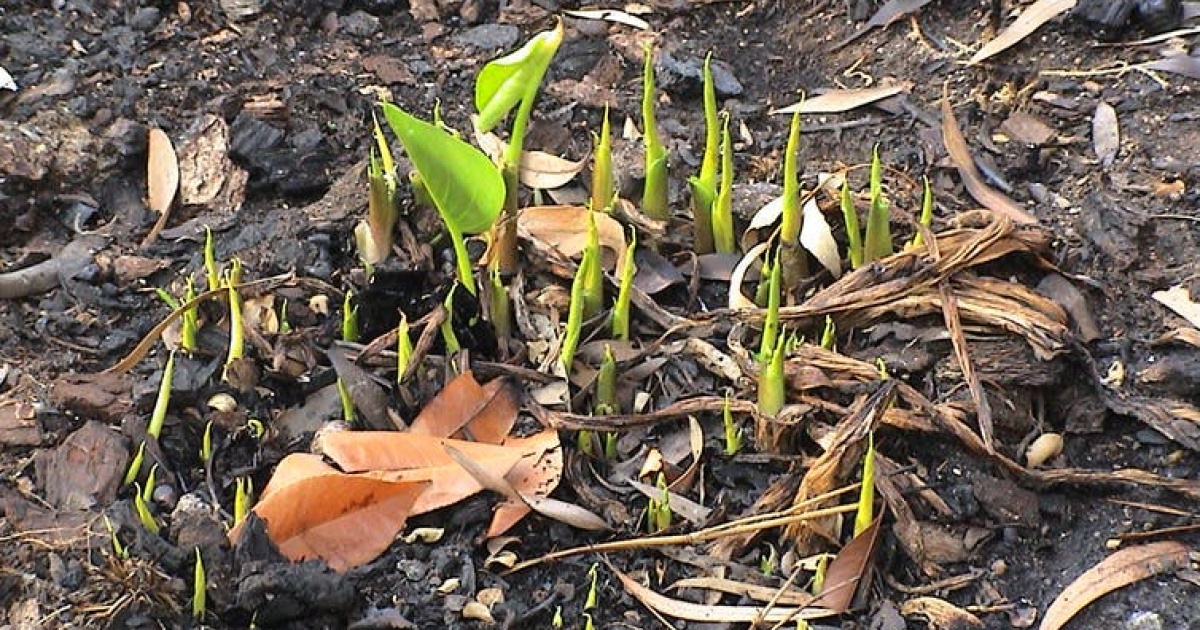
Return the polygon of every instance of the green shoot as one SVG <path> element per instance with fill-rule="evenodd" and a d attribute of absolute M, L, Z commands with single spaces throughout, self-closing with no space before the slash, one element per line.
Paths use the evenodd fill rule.
<path fill-rule="evenodd" d="M 382 108 L 386 119 L 406 150 L 408 156 L 423 182 L 433 204 L 445 224 L 454 249 L 459 280 L 472 294 L 476 292 L 471 262 L 464 241 L 464 235 L 485 232 L 495 222 L 505 201 L 504 181 L 487 156 L 477 149 L 435 125 L 419 120 L 390 103 L 383 103 Z"/>
<path fill-rule="evenodd" d="M 122 481 L 122 487 L 127 486 L 135 482 L 144 463 L 146 443 L 141 442 L 129 467 Z"/>
<path fill-rule="evenodd" d="M 777 339 L 780 328 L 780 316 L 779 311 L 781 304 L 782 265 L 777 252 L 774 263 L 771 265 L 768 283 L 767 302 L 766 312 L 760 348 L 758 355 L 761 362 L 767 363 L 777 345 Z"/>
<path fill-rule="evenodd" d="M 670 506 L 670 494 L 664 475 L 660 472 L 657 478 L 656 486 L 660 491 L 660 496 L 649 500 L 647 508 L 648 526 L 651 534 L 670 529 L 673 515 Z"/>
<path fill-rule="evenodd" d="M 248 433 L 253 439 L 258 440 L 262 439 L 266 433 L 266 426 L 262 421 L 256 418 L 247 418 L 246 427 Z"/>
<path fill-rule="evenodd" d="M 611 133 L 608 108 L 606 104 L 604 111 L 600 135 L 593 134 L 593 141 L 594 145 L 591 196 L 589 208 L 597 212 L 609 212 L 616 198 L 612 169 L 612 156 Z"/>
<path fill-rule="evenodd" d="M 594 620 L 590 613 L 583 613 L 584 621 L 584 630 L 595 630 Z"/>
<path fill-rule="evenodd" d="M 766 543 L 769 550 L 767 554 L 760 556 L 759 563 L 759 568 L 761 573 L 766 576 L 772 576 L 778 568 L 779 562 L 779 555 L 778 550 L 772 543 Z"/>
<path fill-rule="evenodd" d="M 414 350 L 410 332 L 410 326 L 406 315 L 402 311 L 400 321 L 397 331 L 397 383 L 402 382 L 411 361 Z"/>
<path fill-rule="evenodd" d="M 156 485 L 156 476 L 158 468 L 158 464 L 156 462 L 151 468 L 147 476 L 146 484 L 142 489 L 142 500 L 147 503 L 151 502 Z"/>
<path fill-rule="evenodd" d="M 230 338 L 226 366 L 236 361 L 244 358 L 245 336 L 244 324 L 242 317 L 242 300 L 237 287 L 242 281 L 242 266 L 239 258 L 232 258 L 231 267 L 225 277 L 225 285 L 228 291 L 228 298 L 230 310 Z"/>
<path fill-rule="evenodd" d="M 111 542 L 115 556 L 119 558 L 125 559 L 129 557 L 128 551 L 120 541 L 116 529 L 113 525 L 107 514 L 103 514 L 103 519 L 105 526 L 109 533 Z"/>
<path fill-rule="evenodd" d="M 598 608 L 598 563 L 593 563 L 589 569 L 588 574 L 590 581 L 590 585 L 583 608 L 584 611 L 590 611 Z"/>
<path fill-rule="evenodd" d="M 849 188 L 848 179 L 844 179 L 840 193 L 840 203 L 846 228 L 848 243 L 848 255 L 852 270 L 861 267 L 864 261 L 864 247 L 857 212 L 852 195 Z"/>
<path fill-rule="evenodd" d="M 199 620 L 204 618 L 206 610 L 206 576 L 201 553 L 200 548 L 196 546 L 195 551 L 196 560 L 194 569 L 193 584 L 192 613 L 193 618 Z"/>
<path fill-rule="evenodd" d="M 790 125 L 784 160 L 783 183 L 783 206 L 781 224 L 781 237 L 784 244 L 791 246 L 797 245 L 802 223 L 802 211 L 799 190 L 797 156 L 800 138 L 800 113 L 798 109 L 793 115 Z"/>
<path fill-rule="evenodd" d="M 536 95 L 548 67 L 563 39 L 564 31 L 560 20 L 555 29 L 539 33 L 518 50 L 488 63 L 477 75 L 475 89 L 475 105 L 479 114 L 476 125 L 480 132 L 487 132 L 500 123 L 516 107 L 507 149 L 500 165 L 504 215 L 498 229 L 498 254 L 501 273 L 514 273 L 517 269 L 517 240 L 516 221 L 519 174 L 525 136 Z"/>
<path fill-rule="evenodd" d="M 811 583 L 811 592 L 815 594 L 819 595 L 822 591 L 827 574 L 828 566 L 830 558 L 830 554 L 820 554 L 817 560 L 817 565 Z"/>
<path fill-rule="evenodd" d="M 718 181 L 719 137 L 720 131 L 717 112 L 716 92 L 711 71 L 712 52 L 709 52 L 705 59 L 703 74 L 703 101 L 705 125 L 705 149 L 699 174 L 689 179 L 694 226 L 694 249 L 697 254 L 713 253 L 714 249 L 712 221 L 712 207 L 716 197 Z"/>
<path fill-rule="evenodd" d="M 603 265 L 598 233 L 595 221 L 595 212 L 588 212 L 587 240 L 577 273 L 584 275 L 584 308 L 583 319 L 589 320 L 599 314 L 603 307 Z"/>
<path fill-rule="evenodd" d="M 770 256 L 765 256 L 760 269 L 759 279 L 756 285 L 755 292 L 754 303 L 761 308 L 766 308 L 769 302 L 770 290 L 770 278 L 772 274 L 772 260 Z"/>
<path fill-rule="evenodd" d="M 512 318 L 509 297 L 501 276 L 498 261 L 490 266 L 490 289 L 489 293 L 490 303 L 489 313 L 494 331 L 498 339 L 509 339 L 512 335 Z"/>
<path fill-rule="evenodd" d="M 135 483 L 135 487 L 136 491 L 133 497 L 134 507 L 139 520 L 146 530 L 156 535 L 160 532 L 160 527 L 151 512 L 146 501 L 143 497 L 142 488 L 140 484 Z"/>
<path fill-rule="evenodd" d="M 722 413 L 724 433 L 724 452 L 727 457 L 732 457 L 738 454 L 742 448 L 744 441 L 744 430 L 740 425 L 736 424 L 732 413 L 731 396 L 727 394 L 725 398 Z"/>
<path fill-rule="evenodd" d="M 560 362 L 565 372 L 569 375 L 574 359 L 575 353 L 582 335 L 582 327 L 585 316 L 585 311 L 587 272 L 585 268 L 592 259 L 585 252 L 572 283 L 565 334 L 560 353 Z"/>
<path fill-rule="evenodd" d="M 875 459 L 874 435 L 872 431 L 868 436 L 868 446 L 863 461 L 862 482 L 855 517 L 853 534 L 857 536 L 867 529 L 874 522 Z"/>
<path fill-rule="evenodd" d="M 820 347 L 827 350 L 835 350 L 836 340 L 836 325 L 831 316 L 827 315 L 820 342 Z"/>
<path fill-rule="evenodd" d="M 279 332 L 283 334 L 291 333 L 292 327 L 288 318 L 288 300 L 285 298 L 280 306 L 278 314 L 279 328 Z"/>
<path fill-rule="evenodd" d="M 562 614 L 562 609 L 561 605 L 556 607 L 555 612 L 552 618 L 552 628 L 558 630 L 564 627 L 565 623 Z"/>
<path fill-rule="evenodd" d="M 163 374 L 150 421 L 147 428 L 147 433 L 156 439 L 159 438 L 165 422 L 170 400 L 173 375 L 175 363 L 175 354 L 173 351 L 169 356 Z"/>
<path fill-rule="evenodd" d="M 355 419 L 355 410 L 354 403 L 344 382 L 341 378 L 338 378 L 335 383 L 342 411 L 342 417 L 344 422 L 352 426 Z"/>
<path fill-rule="evenodd" d="M 615 358 L 612 352 L 611 346 L 606 344 L 603 357 L 596 381 L 595 399 L 593 408 L 596 415 L 606 415 L 618 413 L 619 409 L 617 401 L 616 390 L 617 375 Z"/>
<path fill-rule="evenodd" d="M 238 477 L 235 481 L 235 492 L 233 524 L 235 526 L 247 517 L 250 507 L 253 500 L 253 481 L 249 478 Z"/>
<path fill-rule="evenodd" d="M 457 354 L 461 349 L 461 345 L 457 337 L 453 327 L 454 307 L 454 296 L 458 285 L 452 286 L 445 299 L 443 305 L 446 311 L 446 317 L 440 326 L 440 330 L 446 350 L 447 356 Z"/>
<path fill-rule="evenodd" d="M 209 291 L 214 291 L 221 288 L 221 279 L 219 270 L 215 258 L 215 245 L 212 231 L 210 227 L 205 226 L 205 242 L 203 250 L 203 257 Z"/>
<path fill-rule="evenodd" d="M 342 340 L 348 342 L 355 342 L 359 341 L 358 306 L 353 304 L 353 298 L 352 291 L 347 291 L 344 297 L 342 313 Z"/>
<path fill-rule="evenodd" d="M 166 289 L 159 287 L 154 289 L 156 296 L 161 300 L 173 311 L 178 309 L 180 305 L 179 301 L 172 296 Z"/>
<path fill-rule="evenodd" d="M 181 347 L 190 355 L 197 349 L 197 338 L 199 327 L 199 318 L 198 309 L 194 305 L 182 312 L 180 327 L 181 338 L 180 343 Z M 191 303 L 197 296 L 193 278 L 189 275 L 186 279 L 183 303 Z"/>
<path fill-rule="evenodd" d="M 369 268 L 383 262 L 391 252 L 393 242 L 393 232 L 398 216 L 398 206 L 396 202 L 397 184 L 395 166 L 391 152 L 377 119 L 373 113 L 373 136 L 376 144 L 370 149 L 368 167 L 368 217 L 357 224 L 354 231 L 357 248 L 362 262 Z"/>
<path fill-rule="evenodd" d="M 579 451 L 589 457 L 596 457 L 596 439 L 594 431 L 584 430 L 579 430 L 576 435 L 576 445 Z"/>
<path fill-rule="evenodd" d="M 614 462 L 618 459 L 618 450 L 617 450 L 620 434 L 616 432 L 606 432 L 603 437 L 604 455 L 605 459 Z"/>
<path fill-rule="evenodd" d="M 653 63 L 653 51 L 649 44 L 644 44 L 644 55 L 642 113 L 645 150 L 645 180 L 641 211 L 654 220 L 667 221 L 670 217 L 668 193 L 668 154 L 661 141 L 657 127 L 655 109 L 655 85 Z"/>
<path fill-rule="evenodd" d="M 890 256 L 893 252 L 889 223 L 890 217 L 888 201 L 884 198 L 882 190 L 882 168 L 878 152 L 878 145 L 873 151 L 870 169 L 869 185 L 870 205 L 868 212 L 864 248 L 864 262 L 870 262 Z"/>
<path fill-rule="evenodd" d="M 202 437 L 202 443 L 199 455 L 202 463 L 207 464 L 212 458 L 213 454 L 212 435 L 212 431 L 214 423 L 211 419 L 206 424 L 205 430 Z"/>
<path fill-rule="evenodd" d="M 786 384 L 783 366 L 786 353 L 786 344 L 787 334 L 778 334 L 775 346 L 762 364 L 758 387 L 757 406 L 759 413 L 764 416 L 773 417 L 781 411 L 786 401 Z"/>
<path fill-rule="evenodd" d="M 615 340 L 628 340 L 630 333 L 630 306 L 633 282 L 636 273 L 635 254 L 637 242 L 636 230 L 634 231 L 623 257 L 618 293 L 612 312 L 612 333 Z"/>
<path fill-rule="evenodd" d="M 931 186 L 928 177 L 923 177 L 923 189 L 922 208 L 920 216 L 918 220 L 921 225 L 927 228 L 931 227 L 934 207 L 934 200 Z M 923 236 L 918 230 L 910 242 L 910 247 L 915 248 L 920 248 L 923 244 Z"/>
<path fill-rule="evenodd" d="M 732 206 L 733 170 L 733 161 L 732 157 L 733 149 L 729 127 L 730 117 L 725 113 L 721 136 L 721 163 L 720 184 L 712 208 L 711 214 L 712 230 L 715 250 L 720 253 L 735 253 L 737 249 L 736 240 L 734 232 Z"/>

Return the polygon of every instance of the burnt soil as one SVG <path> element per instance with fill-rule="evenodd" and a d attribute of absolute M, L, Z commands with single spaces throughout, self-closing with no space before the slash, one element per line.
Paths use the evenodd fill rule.
<path fill-rule="evenodd" d="M 51 496 L 52 455 L 72 435 L 89 454 L 109 447 L 126 458 L 149 416 L 166 355 L 160 345 L 125 376 L 98 380 L 169 312 L 153 291 L 201 269 L 201 224 L 214 227 L 218 260 L 239 256 L 250 279 L 293 273 L 305 282 L 287 287 L 293 327 L 305 329 L 314 347 L 329 347 L 337 335 L 341 291 L 366 289 L 354 252 L 353 225 L 365 210 L 362 194 L 329 200 L 330 186 L 365 158 L 372 113 L 381 94 L 424 116 L 438 103 L 448 125 L 468 130 L 475 72 L 489 59 L 553 24 L 553 10 L 519 1 L 442 6 L 420 22 L 399 0 L 277 0 L 235 21 L 215 2 L 10 1 L 0 8 L 0 62 L 21 88 L 0 93 L 0 170 L 0 266 L 7 271 L 42 262 L 82 234 L 103 235 L 101 251 L 45 293 L 0 301 L 0 628 L 191 627 L 192 547 L 210 546 L 208 627 L 485 627 L 458 612 L 478 590 L 499 586 L 506 600 L 491 612 L 504 628 L 550 627 L 557 608 L 570 628 L 581 628 L 591 554 L 505 576 L 484 564 L 483 531 L 493 499 L 484 495 L 409 524 L 447 526 L 445 539 L 429 546 L 396 544 L 378 560 L 344 575 L 276 560 L 264 545 L 227 549 L 219 520 L 232 509 L 233 479 L 249 475 L 260 489 L 283 454 L 307 448 L 311 434 L 257 442 L 245 433 L 245 417 L 276 418 L 332 377 L 318 364 L 302 380 L 266 376 L 240 400 L 242 416 L 217 418 L 219 454 L 207 472 L 196 455 L 219 378 L 221 336 L 208 340 L 213 356 L 186 362 L 158 457 L 172 464 L 155 506 L 169 526 L 162 536 L 147 535 L 129 515 L 129 491 L 106 487 L 84 497 Z M 606 103 L 618 130 L 627 117 L 639 120 L 641 40 L 659 49 L 660 126 L 671 150 L 677 215 L 686 226 L 683 183 L 703 152 L 698 63 L 709 50 L 720 64 L 721 106 L 733 115 L 738 182 L 777 182 L 788 117 L 769 112 L 822 89 L 903 82 L 906 101 L 805 118 L 801 180 L 811 188 L 818 173 L 867 162 L 876 145 L 897 190 L 927 175 L 938 199 L 934 230 L 977 208 L 946 156 L 937 126 L 944 89 L 972 153 L 1051 235 L 1050 260 L 1081 290 L 1100 331 L 1094 340 L 1072 333 L 1070 353 L 1048 371 L 1026 350 L 1028 377 L 982 373 L 999 420 L 998 444 L 1016 459 L 1030 435 L 1051 430 L 1065 434 L 1065 452 L 1048 465 L 1108 471 L 1132 467 L 1177 480 L 1196 477 L 1200 460 L 1190 446 L 1166 438 L 1097 392 L 1107 386 L 1128 399 L 1189 403 L 1197 396 L 1200 371 L 1193 346 L 1159 339 L 1187 324 L 1150 298 L 1155 290 L 1196 286 L 1200 211 L 1200 102 L 1195 81 L 1173 74 L 1132 71 L 1085 74 L 1155 57 L 1154 46 L 1099 46 L 1095 33 L 1073 19 L 1056 19 L 1014 48 L 977 67 L 964 63 L 1015 7 L 968 0 L 943 0 L 836 49 L 876 9 L 868 3 L 666 2 L 646 6 L 652 37 L 621 25 L 573 19 L 540 96 L 527 146 L 578 159 L 586 155 Z M 968 554 L 919 568 L 885 532 L 874 578 L 855 614 L 813 622 L 814 627 L 932 628 L 922 615 L 899 618 L 898 605 L 922 594 L 974 610 L 988 628 L 1025 627 L 1074 578 L 1107 555 L 1105 542 L 1116 535 L 1194 522 L 1192 503 L 1182 494 L 1141 485 L 1017 484 L 1001 469 L 950 440 L 884 430 L 879 448 L 941 496 L 951 510 L 936 517 L 951 530 L 977 532 Z M 147 128 L 159 127 L 177 142 L 207 114 L 232 127 L 231 156 L 250 175 L 242 207 L 178 208 L 155 243 L 138 247 L 156 219 L 145 207 Z M 1067 627 L 1190 628 L 1200 616 L 1195 584 L 1167 573 L 1106 595 Z M 710 434 L 706 494 L 727 518 L 739 515 L 790 468 L 786 459 L 722 459 L 716 432 Z M 428 260 L 393 286 L 416 318 L 436 302 L 449 281 L 448 246 L 432 219 L 414 210 L 403 219 Z M 630 497 L 632 520 L 595 535 L 534 515 L 514 529 L 520 558 L 595 541 L 638 536 L 643 500 Z M 662 627 L 601 564 L 596 628 Z M 929 354 L 905 377 L 932 396 L 965 396 L 960 374 L 944 368 L 949 344 L 906 344 Z M 702 394 L 721 395 L 728 386 L 683 361 L 662 373 L 655 404 Z M 699 570 L 647 549 L 607 555 L 615 568 L 653 575 L 656 588 Z M 1100 102 L 1114 107 L 1120 124 L 1120 149 L 1109 165 L 1093 149 L 1093 115 Z M 1001 125 L 1015 113 L 1030 114 L 1054 131 L 1038 145 L 1014 139 Z M 991 272 L 1033 286 L 1043 271 L 1017 260 Z M 852 330 L 839 343 L 867 361 L 886 353 Z M 211 507 L 190 527 L 175 504 L 184 493 Z M 527 291 L 566 285 L 530 260 Z M 107 512 L 132 557 L 114 558 L 100 512 Z M 441 384 L 432 381 L 393 404 L 405 416 Z M 483 333 L 468 339 L 474 361 L 501 360 Z M 674 287 L 657 298 L 668 309 L 685 314 L 687 288 Z M 774 532 L 734 560 L 755 568 Z M 324 292 L 334 306 L 327 317 L 308 307 L 307 297 Z M 84 455 L 64 465 L 125 469 Z M 639 436 L 659 439 L 683 426 L 673 421 Z M 663 333 L 653 322 L 638 323 L 644 344 Z M 433 590 L 452 576 L 463 583 L 449 598 Z M 368 325 L 370 336 L 394 324 L 386 314 Z M 583 477 L 555 494 L 573 501 Z M 799 440 L 794 454 L 818 452 L 812 440 Z M 1179 513 L 1166 514 L 1130 504 L 1173 506 Z M 93 421 L 116 430 L 78 434 Z M 1125 378 L 1099 384 L 1114 364 Z M 481 378 L 506 372 L 479 364 Z M 621 162 L 639 170 L 637 151 Z M 1126 40 L 1144 34 L 1130 24 Z"/>

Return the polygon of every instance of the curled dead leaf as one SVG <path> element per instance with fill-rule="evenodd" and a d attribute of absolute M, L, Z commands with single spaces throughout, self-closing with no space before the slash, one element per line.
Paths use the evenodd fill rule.
<path fill-rule="evenodd" d="M 1023 11 L 1019 17 L 993 39 L 982 46 L 972 57 L 968 63 L 972 65 L 977 64 L 1011 47 L 1025 38 L 1046 22 L 1072 9 L 1076 4 L 1076 0 L 1038 0 Z"/>
<path fill-rule="evenodd" d="M 535 206 L 522 209 L 518 217 L 518 228 L 521 234 L 532 241 L 537 248 L 551 250 L 540 253 L 545 256 L 554 251 L 571 258 L 579 257 L 587 245 L 588 213 L 594 214 L 605 268 L 618 270 L 626 248 L 625 233 L 620 223 L 605 213 L 592 213 L 589 209 L 579 206 Z"/>
<path fill-rule="evenodd" d="M 519 178 L 522 185 L 537 189 L 553 189 L 562 187 L 568 183 L 585 168 L 591 156 L 586 156 L 578 161 L 571 161 L 542 151 L 526 150 L 522 154 Z M 491 132 L 483 133 L 476 132 L 476 142 L 481 148 L 495 163 L 499 164 L 507 148 L 507 143 Z"/>
<path fill-rule="evenodd" d="M 180 184 L 180 175 L 178 159 L 173 144 L 165 132 L 154 126 L 149 132 L 148 141 L 147 183 L 147 205 L 151 211 L 159 215 L 155 225 L 145 239 L 144 243 L 152 242 L 165 225 Z"/>

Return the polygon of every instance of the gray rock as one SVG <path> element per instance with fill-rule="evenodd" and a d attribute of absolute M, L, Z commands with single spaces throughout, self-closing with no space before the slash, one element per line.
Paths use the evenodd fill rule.
<path fill-rule="evenodd" d="M 1163 630 L 1164 626 L 1164 622 L 1162 616 L 1157 613 L 1149 611 L 1137 611 L 1129 616 L 1124 626 L 1125 630 Z"/>
<path fill-rule="evenodd" d="M 156 7 L 142 7 L 136 11 L 130 20 L 129 25 L 133 28 L 140 31 L 150 31 L 159 23 L 161 15 L 160 10 Z"/>
<path fill-rule="evenodd" d="M 520 31 L 516 26 L 499 24 L 485 24 L 474 27 L 454 36 L 452 41 L 457 45 L 474 47 L 485 50 L 493 50 L 510 48 L 516 44 L 520 36 Z"/>
<path fill-rule="evenodd" d="M 340 18 L 340 25 L 342 30 L 349 35 L 356 37 L 368 38 L 379 32 L 381 25 L 379 18 L 360 10 Z"/>

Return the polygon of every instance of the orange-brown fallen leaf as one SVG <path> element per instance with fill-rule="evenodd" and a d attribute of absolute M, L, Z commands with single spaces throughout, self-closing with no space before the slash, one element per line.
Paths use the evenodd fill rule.
<path fill-rule="evenodd" d="M 1046 610 L 1039 630 L 1059 630 L 1076 614 L 1089 604 L 1109 592 L 1155 575 L 1171 572 L 1188 565 L 1190 550 L 1188 546 L 1176 541 L 1163 541 L 1119 550 L 1086 571 L 1065 588 Z"/>
<path fill-rule="evenodd" d="M 1074 7 L 1077 0 L 1038 0 L 1023 11 L 1017 19 L 994 38 L 982 46 L 972 57 L 968 63 L 972 65 L 979 63 L 1011 47 L 1032 33 L 1043 24 Z"/>
<path fill-rule="evenodd" d="M 388 547 L 402 529 L 414 503 L 428 485 L 420 482 L 394 482 L 341 472 L 328 465 L 317 455 L 300 453 L 287 456 L 279 465 L 254 512 L 265 521 L 268 534 L 285 556 L 294 561 L 320 557 L 336 571 L 343 571 L 374 559 Z M 238 540 L 241 530 L 240 525 L 230 532 L 231 539 Z"/>
<path fill-rule="evenodd" d="M 942 97 L 942 131 L 944 144 L 951 159 L 959 172 L 965 187 L 972 197 L 986 208 L 1019 224 L 1037 223 L 1037 219 L 1009 197 L 985 184 L 982 176 L 975 164 L 965 140 L 959 128 L 948 98 Z"/>
<path fill-rule="evenodd" d="M 571 258 L 579 257 L 587 244 L 588 216 L 591 211 L 581 206 L 537 206 L 521 209 L 518 219 L 520 234 L 531 239 L 536 247 L 547 247 Z M 593 213 L 595 218 L 605 269 L 618 269 L 626 247 L 624 230 L 620 223 L 606 213 Z"/>
<path fill-rule="evenodd" d="M 148 141 L 147 184 L 147 207 L 159 216 L 151 231 L 146 237 L 144 242 L 148 243 L 154 240 L 165 225 L 180 184 L 180 173 L 177 155 L 170 139 L 163 130 L 156 127 L 150 129 Z"/>

